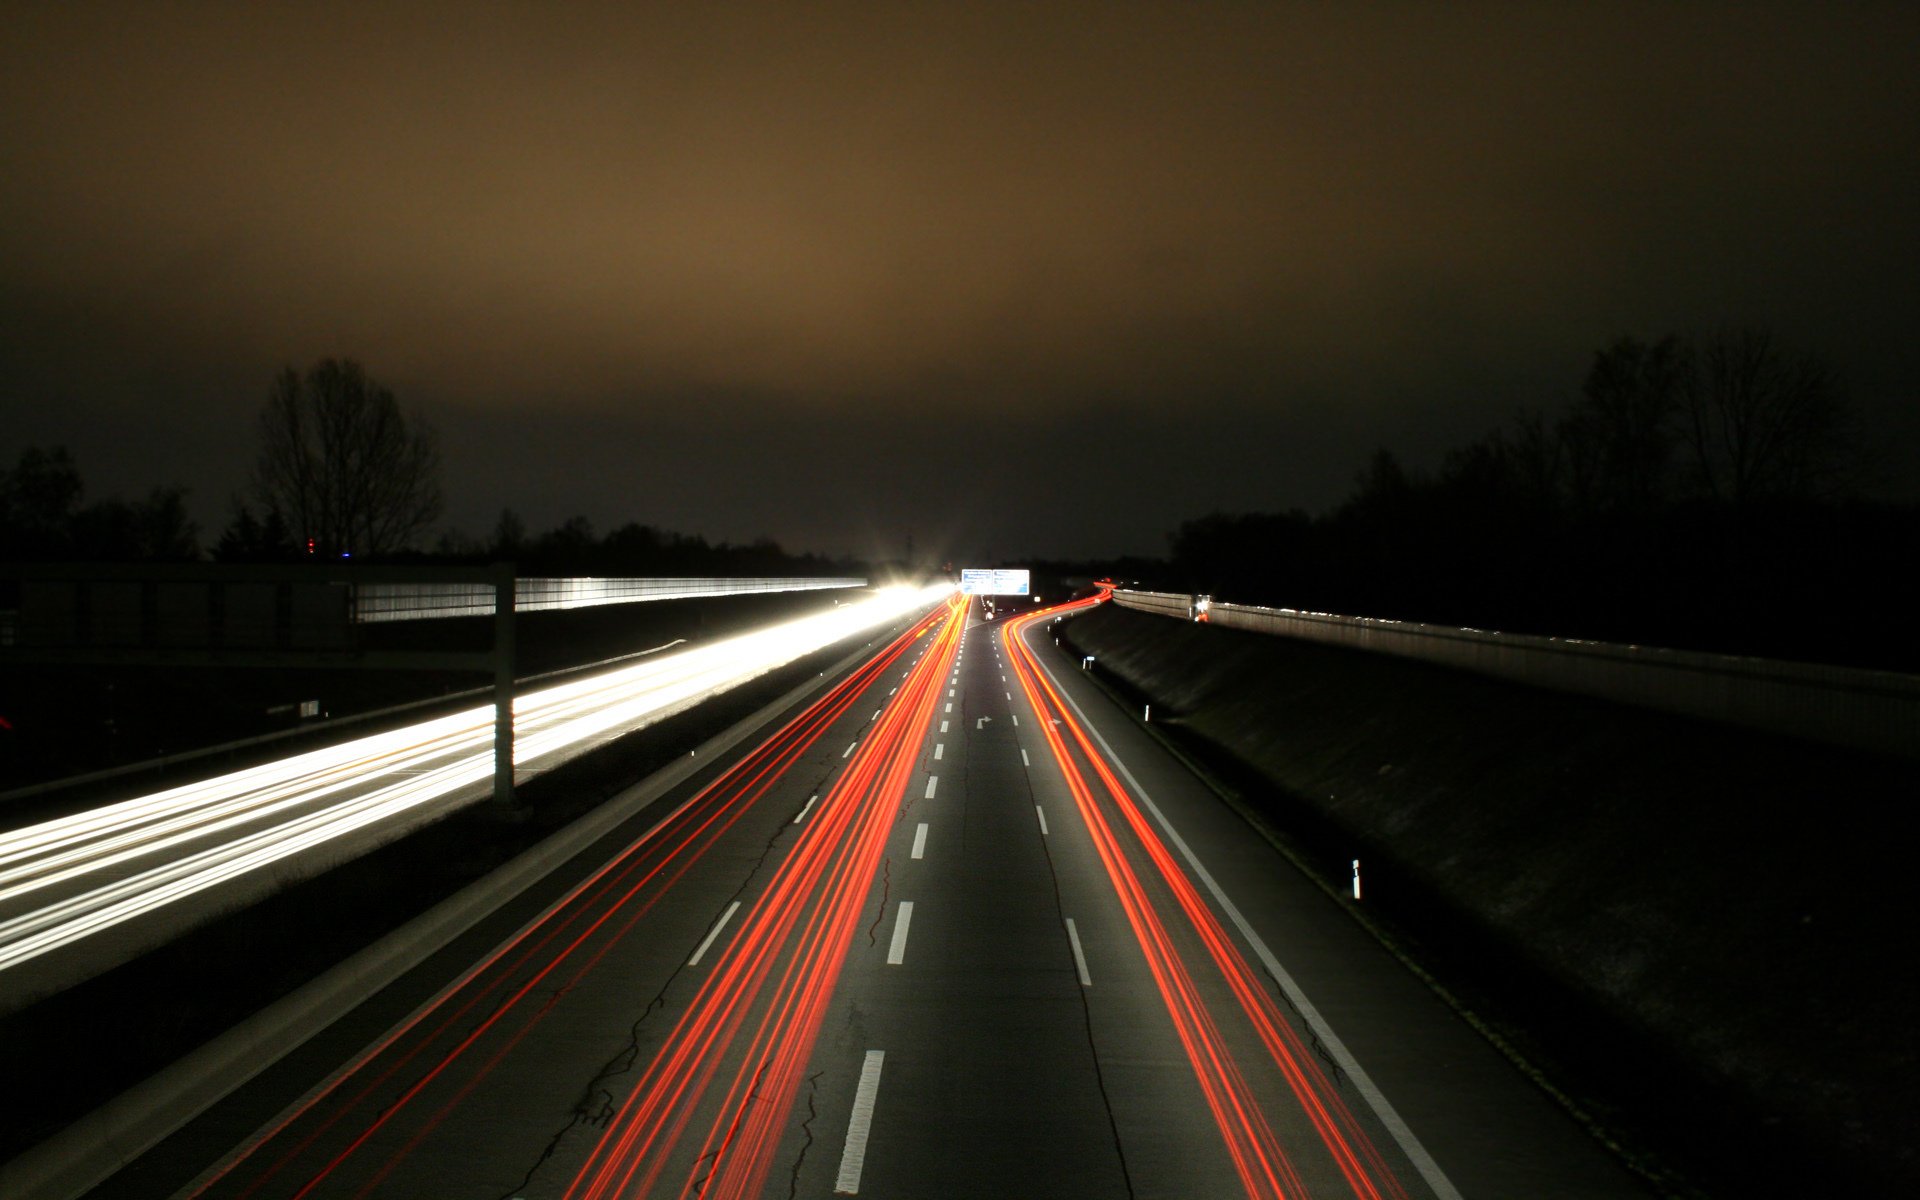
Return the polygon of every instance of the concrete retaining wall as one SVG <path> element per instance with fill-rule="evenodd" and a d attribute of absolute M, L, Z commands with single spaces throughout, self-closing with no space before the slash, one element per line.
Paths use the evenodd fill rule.
<path fill-rule="evenodd" d="M 1531 685 L 1855 748 L 1910 757 L 1920 756 L 1920 677 L 1905 674 L 1597 642 L 1513 634 L 1215 602 L 1205 612 L 1207 623 L 1411 658 Z M 1124 607 L 1190 620 L 1195 614 L 1195 598 L 1181 593 L 1115 591 L 1113 600 Z"/>

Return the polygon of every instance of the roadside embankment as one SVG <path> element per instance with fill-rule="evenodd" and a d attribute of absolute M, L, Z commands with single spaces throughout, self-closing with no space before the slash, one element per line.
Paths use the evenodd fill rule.
<path fill-rule="evenodd" d="M 1363 860 L 1366 917 L 1670 1191 L 1751 1194 L 1896 1194 L 1920 1183 L 1913 1114 L 1920 1111 L 1916 894 L 1901 818 L 1920 790 L 1920 766 L 1553 693 L 1364 652 L 1193 624 L 1105 605 L 1058 628 L 1062 638 L 1131 703 L 1151 701 L 1158 730 L 1200 762 L 1255 822 L 1332 886 L 1347 889 L 1350 859 Z"/>

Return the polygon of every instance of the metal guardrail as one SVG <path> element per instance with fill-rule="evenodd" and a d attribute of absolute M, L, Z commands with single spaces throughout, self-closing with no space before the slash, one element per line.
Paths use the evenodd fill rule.
<path fill-rule="evenodd" d="M 1531 685 L 1843 746 L 1906 757 L 1920 756 L 1920 676 L 1843 667 L 1317 613 L 1280 608 L 1211 602 L 1203 609 L 1206 623 L 1405 657 Z M 1199 615 L 1199 597 L 1182 594 L 1118 590 L 1112 598 L 1123 607 L 1189 620 Z"/>

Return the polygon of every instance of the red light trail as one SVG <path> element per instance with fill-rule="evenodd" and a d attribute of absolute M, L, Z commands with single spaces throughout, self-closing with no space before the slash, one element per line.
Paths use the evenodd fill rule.
<path fill-rule="evenodd" d="M 1100 603 L 1105 595 L 1014 618 L 1003 627 L 1002 640 L 1049 748 L 1064 777 L 1166 1007 L 1247 1197 L 1305 1197 L 1307 1190 L 1295 1161 L 1300 1149 L 1281 1145 L 1215 1015 L 1206 1006 L 1192 968 L 1182 959 L 1173 937 L 1154 905 L 1120 831 L 1124 829 L 1171 894 L 1237 1003 L 1241 1016 L 1267 1052 L 1351 1194 L 1359 1200 L 1403 1200 L 1407 1193 L 1268 989 L 1254 973 L 1217 918 L 1034 659 L 1020 634 L 1034 623 Z M 1100 786 L 1097 793 L 1078 763 L 1083 760 Z"/>
<path fill-rule="evenodd" d="M 699 1101 L 718 1077 L 733 1042 L 753 1021 L 744 1054 L 738 1057 L 717 1112 L 708 1121 L 701 1148 L 677 1195 L 728 1198 L 759 1195 L 771 1168 L 772 1158 L 869 892 L 964 625 L 965 605 L 951 601 L 937 639 L 884 710 L 848 768 L 826 794 L 791 852 L 658 1055 L 565 1194 L 583 1200 L 654 1194 L 672 1158 L 666 1151 L 690 1125 Z"/>
<path fill-rule="evenodd" d="M 597 966 L 858 699 L 932 630 L 938 633 L 864 737 L 857 753 L 816 805 L 772 879 L 715 956 L 706 980 L 576 1174 L 569 1196 L 648 1195 L 671 1165 L 680 1194 L 753 1195 L 763 1182 L 922 742 L 939 688 L 956 652 L 965 607 L 951 602 L 908 630 L 629 846 L 201 1180 L 191 1196 L 373 1194 Z M 686 1132 L 702 1116 L 697 1154 Z M 702 1103 L 717 1080 L 725 1081 L 716 1103 Z"/>

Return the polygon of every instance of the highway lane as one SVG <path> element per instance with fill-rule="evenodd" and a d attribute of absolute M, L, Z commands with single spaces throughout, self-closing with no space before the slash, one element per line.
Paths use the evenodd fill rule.
<path fill-rule="evenodd" d="M 1168 1196 L 1645 1196 L 1645 1191 L 1565 1116 L 1055 652 L 1043 626 L 1027 629 L 1030 656 L 1004 643 L 1012 622 L 975 623 L 952 683 L 954 712 L 931 732 L 922 774 L 938 781 L 931 798 L 912 788 L 889 848 L 889 881 L 870 902 L 877 936 L 855 943 L 809 1081 L 815 1121 L 840 1139 L 808 1146 L 795 1194 L 897 1196 L 1057 1195 Z"/>
<path fill-rule="evenodd" d="M 960 623 L 945 608 L 888 648 L 647 832 L 609 850 L 610 861 L 591 867 L 570 894 L 494 948 L 416 1011 L 376 1037 L 281 1114 L 227 1108 L 112 1180 L 104 1195 L 166 1195 L 148 1182 L 218 1148 L 220 1158 L 182 1195 L 598 1195 L 592 1172 L 610 1165 L 616 1176 L 637 1163 L 654 1175 L 651 1191 L 682 1187 L 713 1159 L 705 1145 L 756 1114 L 770 1050 L 806 1044 L 809 1007 L 816 1022 L 839 959 L 820 948 L 849 941 L 898 792 Z M 761 1152 L 722 1159 L 768 1165 L 772 1141 Z M 236 1150 L 220 1135 L 255 1127 Z M 621 1149 L 628 1136 L 641 1140 L 645 1154 Z"/>
<path fill-rule="evenodd" d="M 907 638 L 586 878 L 576 895 L 498 946 L 419 1013 L 378 1037 L 283 1112 L 230 1110 L 194 1135 L 214 1165 L 180 1196 L 1000 1195 L 1139 1196 L 1631 1196 L 1643 1193 L 1485 1045 L 1057 656 L 1042 631 L 1027 662 L 978 619 Z M 1336 1053 L 1287 999 L 1261 958 L 1277 951 L 1289 983 L 1341 1045 Z M 155 1196 L 135 1165 L 101 1195 Z M 1361 1072 L 1398 1121 L 1387 1120 L 1355 1081 Z M 1237 992 L 1230 967 L 1237 957 L 1255 982 Z M 1260 1012 L 1288 1025 L 1262 1032 Z"/>
<path fill-rule="evenodd" d="M 194 921 L 406 832 L 487 794 L 491 775 L 491 708 L 477 708 L 63 818 L 0 833 L 0 1009 L 10 1008 L 107 968 L 179 932 Z M 780 625 L 528 692 L 516 700 L 516 773 L 522 778 L 638 728 L 834 640 L 872 628 L 932 602 L 932 597 L 897 588 Z"/>

